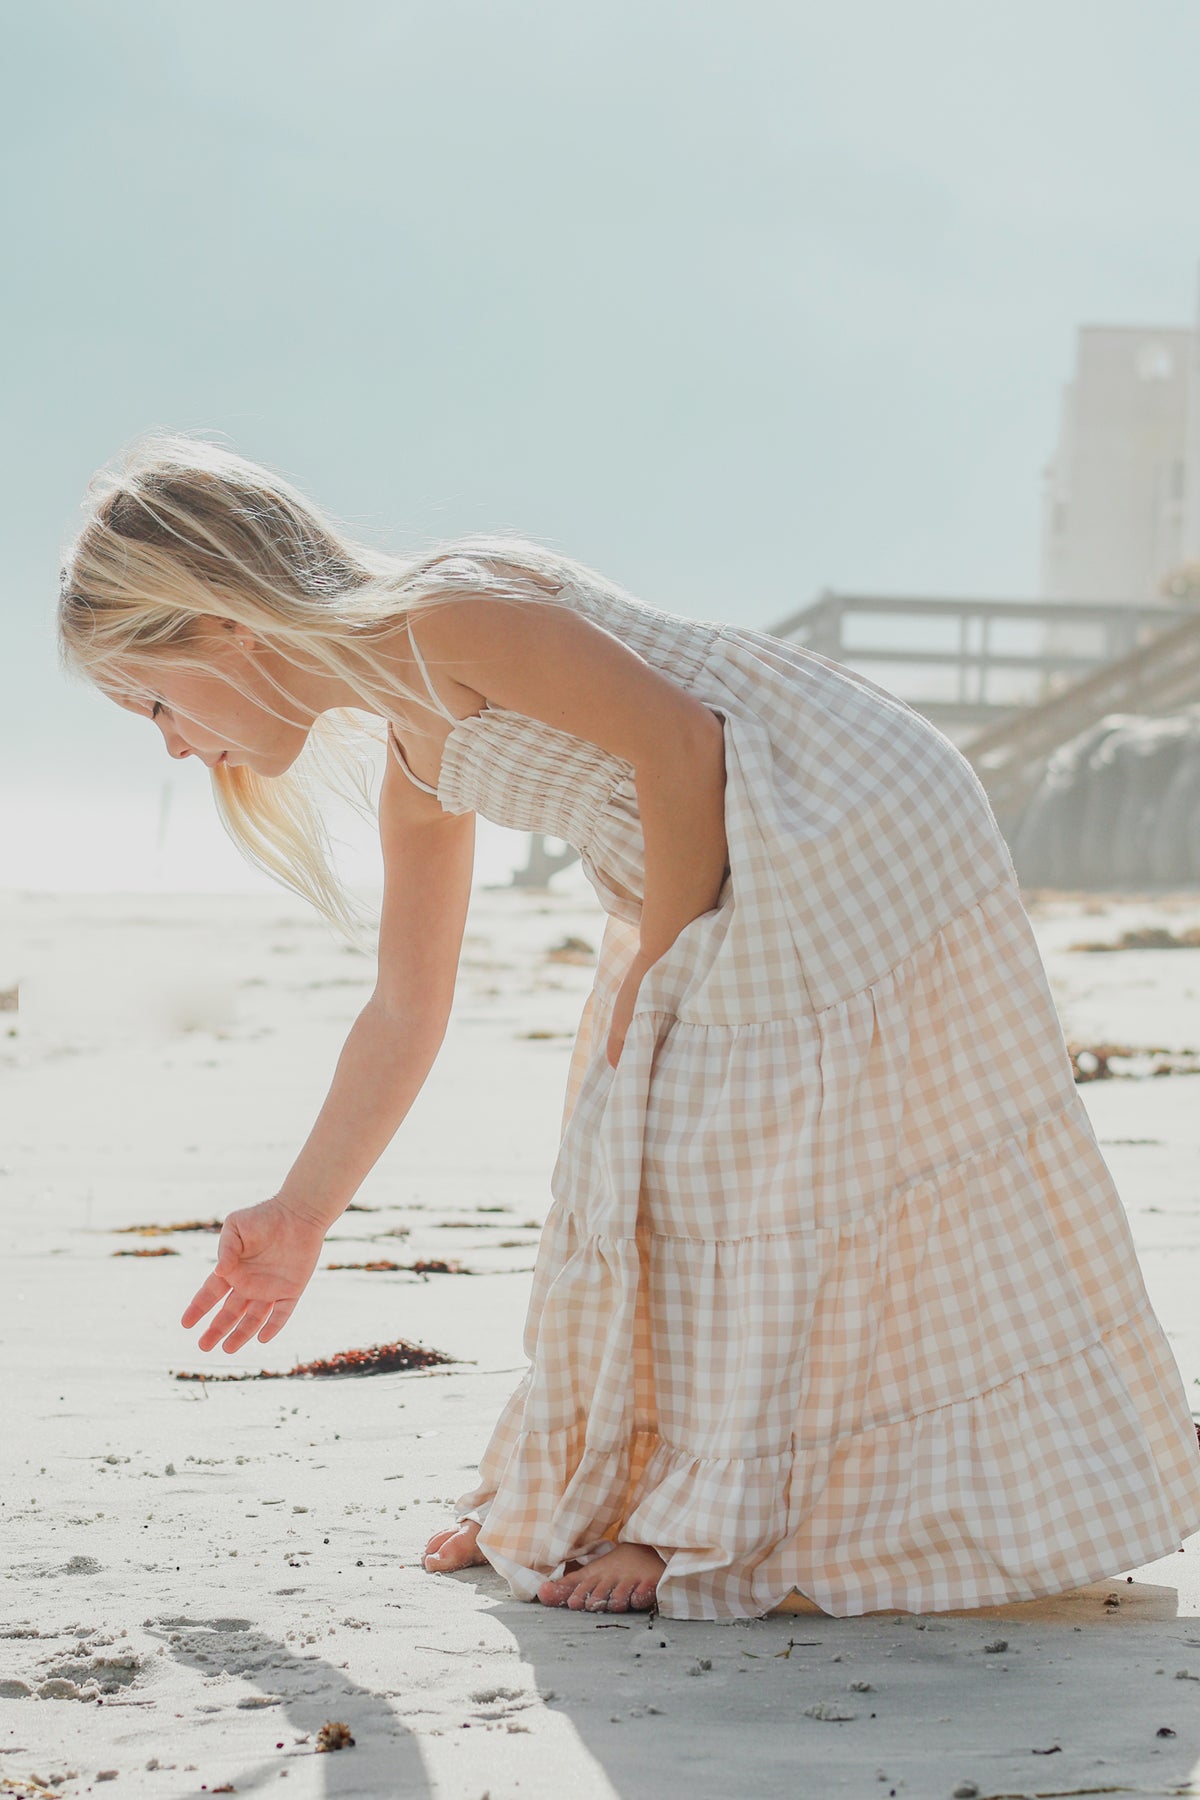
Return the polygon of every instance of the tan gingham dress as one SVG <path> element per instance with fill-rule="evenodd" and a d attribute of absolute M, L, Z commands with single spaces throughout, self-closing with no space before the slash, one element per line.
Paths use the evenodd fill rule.
<path fill-rule="evenodd" d="M 644 852 L 631 765 L 592 744 L 502 708 L 457 722 L 446 743 L 437 792 L 443 808 L 570 840 L 609 917 L 578 1033 L 526 1326 L 528 1371 L 505 1407 L 456 1515 L 484 1520 L 478 1545 L 519 1597 L 624 1538 L 661 1549 L 658 1609 L 672 1619 L 762 1615 L 796 1587 L 832 1615 L 971 1607 L 1061 1591 L 1171 1553 L 1200 1525 L 1200 1453 L 1180 1372 L 1147 1295 L 1125 1215 L 1077 1091 L 1051 996 L 1005 846 L 972 770 L 932 725 L 853 672 L 756 630 L 680 618 L 598 585 L 559 595 L 724 718 L 729 869 L 716 906 L 690 922 L 644 978 L 617 1069 L 604 1054 L 612 1002 L 637 946 Z"/>

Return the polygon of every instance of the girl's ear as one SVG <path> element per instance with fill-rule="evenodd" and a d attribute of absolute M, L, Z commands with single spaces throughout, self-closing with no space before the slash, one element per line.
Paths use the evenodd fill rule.
<path fill-rule="evenodd" d="M 221 629 L 232 635 L 235 641 L 242 650 L 248 652 L 256 648 L 258 641 L 250 629 L 230 618 L 221 618 L 218 623 Z"/>

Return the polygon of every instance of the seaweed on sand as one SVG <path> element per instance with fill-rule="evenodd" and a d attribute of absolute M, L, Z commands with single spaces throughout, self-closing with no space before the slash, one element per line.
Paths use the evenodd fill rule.
<path fill-rule="evenodd" d="M 205 1382 L 317 1377 L 322 1376 L 359 1376 L 398 1371 L 410 1371 L 460 1361 L 446 1353 L 404 1340 L 397 1340 L 392 1343 L 334 1353 L 329 1357 L 297 1365 L 286 1371 L 253 1371 L 210 1374 L 206 1372 L 175 1372 L 175 1379 Z"/>

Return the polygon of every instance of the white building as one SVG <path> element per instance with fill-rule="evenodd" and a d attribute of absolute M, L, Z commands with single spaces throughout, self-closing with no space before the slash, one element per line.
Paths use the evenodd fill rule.
<path fill-rule="evenodd" d="M 1079 330 L 1074 375 L 1063 392 L 1057 448 L 1045 473 L 1040 590 L 1043 599 L 1146 600 L 1161 596 L 1163 579 L 1186 562 L 1200 560 L 1200 329 L 1088 326 Z"/>

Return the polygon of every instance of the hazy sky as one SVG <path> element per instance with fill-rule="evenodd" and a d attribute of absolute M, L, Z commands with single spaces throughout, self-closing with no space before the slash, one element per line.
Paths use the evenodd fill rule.
<path fill-rule="evenodd" d="M 0 803 L 28 814 L 31 794 L 158 795 L 167 769 L 157 734 L 57 676 L 50 629 L 58 555 L 91 470 L 147 426 L 209 428 L 281 469 L 368 536 L 399 546 L 460 529 L 510 525 L 602 566 L 648 600 L 693 615 L 767 626 L 824 587 L 1023 595 L 1035 591 L 1039 482 L 1080 322 L 1183 323 L 1192 318 L 1199 246 L 1200 15 L 1193 0 L 904 0 L 725 0 L 338 0 L 85 0 L 3 0 L 3 338 Z M 191 764 L 173 774 L 191 795 L 207 778 Z"/>

